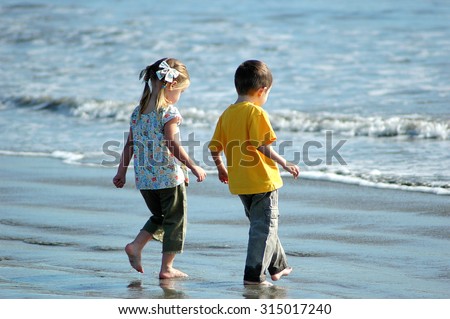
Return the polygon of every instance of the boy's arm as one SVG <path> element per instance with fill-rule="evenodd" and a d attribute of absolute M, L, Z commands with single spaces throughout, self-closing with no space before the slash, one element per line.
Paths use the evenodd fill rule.
<path fill-rule="evenodd" d="M 268 145 L 262 145 L 257 148 L 258 152 L 259 151 L 267 157 L 270 158 L 283 167 L 283 169 L 290 173 L 296 178 L 300 175 L 300 170 L 298 166 L 294 164 L 287 161 L 281 156 L 272 148 L 270 144 Z"/>
<path fill-rule="evenodd" d="M 228 174 L 227 169 L 222 160 L 222 158 L 220 152 L 214 151 L 210 151 L 213 159 L 218 171 L 218 176 L 220 181 L 225 184 L 228 184 Z"/>
<path fill-rule="evenodd" d="M 131 158 L 133 155 L 133 143 L 132 132 L 131 127 L 129 133 L 129 134 L 121 156 L 121 159 L 119 164 L 117 173 L 113 180 L 114 185 L 118 188 L 122 188 L 125 185 L 126 181 L 126 175 L 127 169 L 131 160 Z"/>
<path fill-rule="evenodd" d="M 179 140 L 179 132 L 177 128 L 178 126 L 177 121 L 179 121 L 175 118 L 167 122 L 164 126 L 164 137 L 167 146 L 172 154 L 182 163 L 188 167 L 197 178 L 197 182 L 202 182 L 206 178 L 206 174 L 204 170 L 193 161 L 191 159 L 180 143 Z"/>

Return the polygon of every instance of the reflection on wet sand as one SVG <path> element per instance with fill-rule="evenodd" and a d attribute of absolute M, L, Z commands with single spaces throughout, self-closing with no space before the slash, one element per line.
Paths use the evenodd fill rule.
<path fill-rule="evenodd" d="M 181 288 L 176 284 L 179 284 L 180 279 L 162 279 L 159 281 L 160 285 L 160 286 L 164 293 L 163 298 L 166 299 L 185 299 L 189 297 L 181 290 Z"/>
<path fill-rule="evenodd" d="M 129 283 L 127 287 L 129 291 L 129 298 L 134 299 L 189 299 L 190 297 L 185 293 L 193 288 L 184 286 L 183 287 L 183 282 L 178 279 L 164 279 L 159 281 L 159 286 L 163 292 L 151 289 L 155 285 L 143 285 L 143 280 L 134 280 Z M 237 287 L 233 287 L 233 291 L 240 292 L 241 296 L 247 299 L 286 299 L 288 294 L 288 289 L 284 287 L 273 285 L 275 286 L 253 286 L 244 285 Z M 207 284 L 211 289 L 212 290 L 218 287 L 211 282 Z M 218 286 L 222 286 L 219 283 Z M 237 298 L 240 295 L 236 295 Z"/>
<path fill-rule="evenodd" d="M 244 285 L 243 297 L 247 299 L 282 299 L 286 298 L 287 294 L 287 289 L 283 287 L 277 286 L 271 286 L 267 287 L 261 286 L 252 286 L 246 285 L 245 287 Z"/>
<path fill-rule="evenodd" d="M 179 279 L 163 279 L 159 281 L 159 285 L 162 290 L 162 293 L 146 288 L 143 284 L 142 280 L 134 280 L 129 283 L 127 287 L 130 293 L 129 297 L 133 299 L 144 299 L 142 298 L 151 299 L 184 299 L 189 298 L 186 294 L 181 288 L 182 288 L 179 284 Z"/>

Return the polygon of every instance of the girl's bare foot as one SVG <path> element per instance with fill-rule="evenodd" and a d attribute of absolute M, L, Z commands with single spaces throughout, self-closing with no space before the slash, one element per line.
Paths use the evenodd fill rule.
<path fill-rule="evenodd" d="M 142 268 L 141 261 L 141 253 L 134 248 L 133 244 L 129 243 L 130 244 L 127 244 L 125 248 L 125 252 L 127 253 L 130 264 L 135 270 L 141 273 L 144 273 L 143 266 Z"/>
<path fill-rule="evenodd" d="M 246 281 L 244 279 L 244 285 L 248 285 L 261 286 L 270 287 L 268 286 L 273 286 L 273 284 L 267 281 L 260 282 L 256 282 Z"/>
<path fill-rule="evenodd" d="M 278 281 L 283 276 L 288 276 L 291 272 L 293 270 L 292 267 L 288 267 L 286 268 L 280 272 L 271 276 L 271 279 L 274 281 Z"/>
<path fill-rule="evenodd" d="M 159 278 L 162 279 L 167 279 L 180 278 L 187 277 L 189 276 L 185 273 L 181 271 L 171 267 L 160 271 Z"/>

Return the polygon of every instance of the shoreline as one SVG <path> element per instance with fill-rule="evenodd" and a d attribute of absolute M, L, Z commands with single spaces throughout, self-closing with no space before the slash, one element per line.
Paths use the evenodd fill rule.
<path fill-rule="evenodd" d="M 420 185 L 390 183 L 379 181 L 377 182 L 350 175 L 330 172 L 310 171 L 301 170 L 301 179 L 323 182 L 328 182 L 347 185 L 352 185 L 379 189 L 394 190 L 423 193 L 445 196 L 450 196 L 450 188 L 442 187 L 436 187 Z M 15 158 L 19 157 L 42 158 L 46 158 L 50 160 L 59 160 L 64 164 L 78 166 L 89 167 L 101 169 L 106 168 L 99 164 L 87 163 L 82 162 L 84 155 L 77 153 L 61 151 L 56 151 L 52 153 L 36 152 L 20 152 L 4 151 L 0 150 L 0 157 L 8 157 Z M 205 168 L 205 170 L 208 174 L 215 175 L 216 173 L 216 168 L 210 169 Z M 292 177 L 286 172 L 280 171 L 282 178 L 288 178 Z"/>
<path fill-rule="evenodd" d="M 223 298 L 228 299 L 255 298 L 449 298 L 450 275 L 448 246 L 450 242 L 450 197 L 432 194 L 375 188 L 304 179 L 283 178 L 285 184 L 280 191 L 280 237 L 293 270 L 291 275 L 277 282 L 273 289 L 253 289 L 241 285 L 247 240 L 248 224 L 239 199 L 229 193 L 227 186 L 220 183 L 215 175 L 209 175 L 204 183 L 191 182 L 188 188 L 188 230 L 184 253 L 177 257 L 175 266 L 191 275 L 188 279 L 161 283 L 157 278 L 160 259 L 160 244 L 150 243 L 144 252 L 143 261 L 146 273 L 141 275 L 131 270 L 123 249 L 149 217 L 143 200 L 134 186 L 133 171 L 129 169 L 127 187 L 118 190 L 111 184 L 116 169 L 68 165 L 56 159 L 0 156 L 1 199 L 0 240 L 3 250 L 0 256 L 0 298 Z"/>

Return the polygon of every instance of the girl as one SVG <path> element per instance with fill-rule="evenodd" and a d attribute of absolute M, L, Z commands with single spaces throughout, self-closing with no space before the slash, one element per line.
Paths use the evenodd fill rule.
<path fill-rule="evenodd" d="M 173 58 L 157 60 L 158 61 L 142 70 L 140 76 L 145 82 L 144 90 L 139 104 L 131 115 L 130 128 L 128 139 L 124 147 L 117 173 L 113 180 L 114 186 L 121 188 L 125 185 L 127 168 L 134 153 L 134 165 L 136 186 L 140 191 L 152 215 L 133 241 L 126 245 L 125 249 L 132 267 L 139 272 L 144 272 L 141 262 L 141 253 L 145 245 L 162 231 L 164 232 L 163 238 L 162 259 L 159 278 L 164 279 L 188 276 L 173 267 L 175 255 L 182 252 L 185 238 L 187 213 L 185 184 L 188 180 L 186 165 L 197 178 L 197 182 L 202 182 L 206 176 L 205 171 L 194 163 L 180 144 L 178 127 L 183 119 L 174 104 L 179 100 L 181 94 L 190 84 L 189 74 L 184 64 Z"/>

